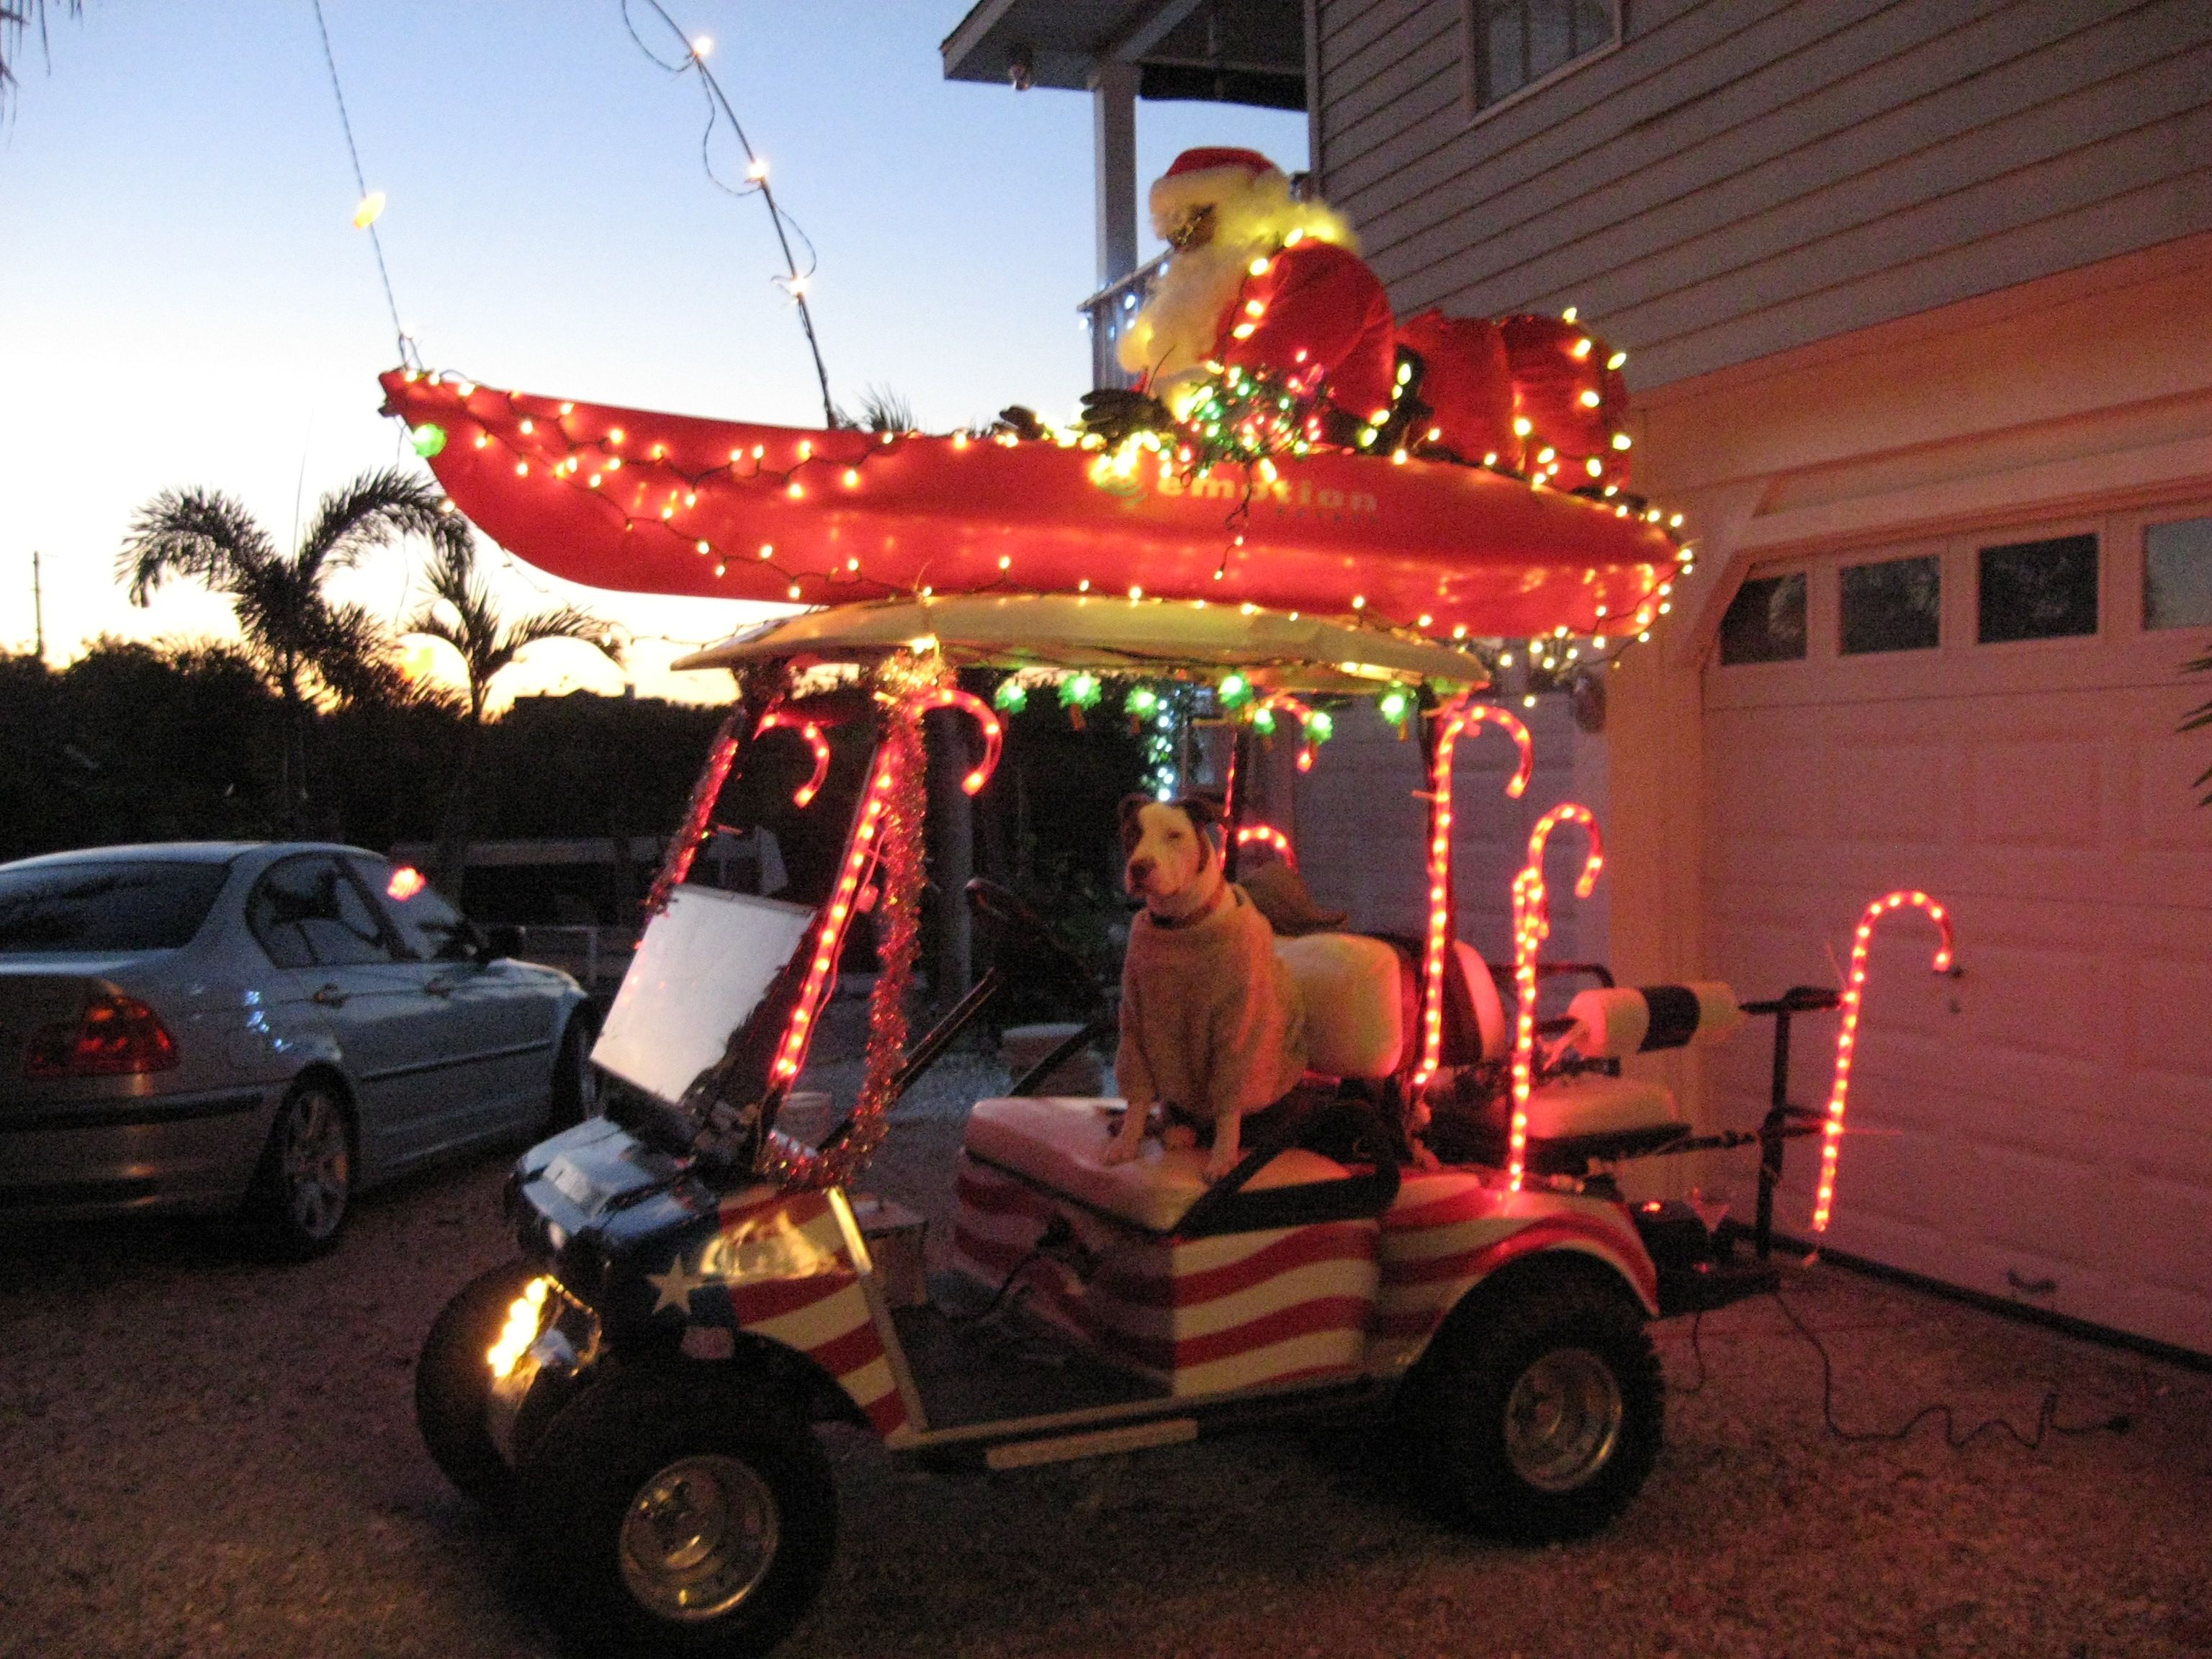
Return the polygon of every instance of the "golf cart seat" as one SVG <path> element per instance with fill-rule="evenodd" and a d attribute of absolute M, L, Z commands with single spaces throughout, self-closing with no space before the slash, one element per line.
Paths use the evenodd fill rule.
<path fill-rule="evenodd" d="M 1119 1121 L 1120 1102 L 1093 1098 L 1048 1097 L 991 1099 L 978 1103 L 969 1118 L 964 1148 L 970 1156 L 1151 1232 L 1170 1233 L 1208 1188 L 1203 1171 L 1208 1153 L 1200 1147 L 1170 1148 L 1148 1137 L 1139 1158 L 1125 1164 L 1107 1166 L 1103 1156 Z M 1346 1166 L 1300 1148 L 1279 1152 L 1245 1184 L 1248 1191 L 1334 1180 L 1348 1175 Z"/>
<path fill-rule="evenodd" d="M 1197 1148 L 1170 1149 L 1148 1138 L 1139 1158 L 1113 1167 L 1102 1162 L 1120 1102 L 1068 1097 L 990 1099 L 977 1103 L 969 1119 L 965 1146 L 969 1154 L 1096 1209 L 1159 1233 L 1175 1230 L 1208 1186 L 1202 1173 L 1207 1152 Z M 1388 1077 L 1401 1065 L 1412 1022 L 1405 1014 L 1401 955 L 1380 939 L 1330 932 L 1277 941 L 1276 953 L 1290 970 L 1304 1006 L 1309 1069 L 1328 1078 L 1374 1080 Z M 1295 1146 L 1279 1153 L 1243 1184 L 1246 1193 L 1333 1181 L 1352 1173 L 1345 1164 Z"/>

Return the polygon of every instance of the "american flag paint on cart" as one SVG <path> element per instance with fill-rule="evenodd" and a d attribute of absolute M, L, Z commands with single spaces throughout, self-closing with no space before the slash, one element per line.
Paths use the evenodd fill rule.
<path fill-rule="evenodd" d="M 1381 1218 L 1380 1281 L 1373 1313 L 1370 1369 L 1393 1369 L 1413 1364 L 1454 1306 L 1482 1279 L 1530 1252 L 1564 1249 L 1589 1254 L 1619 1271 L 1653 1316 L 1658 1314 L 1656 1275 L 1631 1222 L 1613 1204 L 1555 1193 L 1510 1192 L 1500 1178 L 1463 1170 L 1407 1175 L 1395 1202 Z"/>
<path fill-rule="evenodd" d="M 1372 1221 L 1349 1221 L 1175 1242 L 1122 1226 L 1073 1206 L 1064 1206 L 1021 1181 L 971 1158 L 962 1159 L 952 1265 L 987 1284 L 997 1285 L 1024 1261 L 1047 1224 L 1063 1216 L 1089 1270 L 1082 1274 L 1057 1256 L 1041 1258 L 1024 1273 L 1033 1309 L 1127 1367 L 1162 1382 L 1177 1396 L 1198 1396 L 1357 1370 L 1363 1361 L 1366 1324 L 1377 1280 L 1377 1229 Z"/>
<path fill-rule="evenodd" d="M 781 1194 L 757 1188 L 723 1200 L 719 1233 L 702 1255 L 702 1269 L 726 1300 L 736 1328 L 804 1353 L 822 1367 L 863 1413 L 879 1434 L 889 1437 L 908 1426 L 909 1419 L 862 1285 L 860 1264 L 866 1260 L 858 1226 L 839 1191 Z"/>

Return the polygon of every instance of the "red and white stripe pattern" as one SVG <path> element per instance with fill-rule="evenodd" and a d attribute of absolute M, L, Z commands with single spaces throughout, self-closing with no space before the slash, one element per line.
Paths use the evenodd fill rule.
<path fill-rule="evenodd" d="M 1380 1275 L 1366 1366 L 1377 1372 L 1401 1369 L 1418 1358 L 1445 1316 L 1471 1288 L 1504 1265 L 1534 1251 L 1565 1249 L 1589 1254 L 1620 1272 L 1654 1316 L 1658 1312 L 1656 1272 L 1631 1220 L 1613 1203 L 1546 1191 L 1512 1192 L 1496 1176 L 1451 1170 L 1406 1176 L 1393 1206 L 1382 1218 Z"/>
<path fill-rule="evenodd" d="M 840 1385 L 879 1433 L 888 1437 L 908 1426 L 908 1418 L 854 1262 L 858 1231 L 839 1194 L 754 1188 L 723 1201 L 719 1235 L 702 1258 L 702 1271 L 725 1290 L 738 1328 L 808 1355 Z"/>
<path fill-rule="evenodd" d="M 1176 1396 L 1206 1395 L 1358 1370 L 1364 1357 L 1367 1322 L 1377 1282 L 1377 1228 L 1370 1221 L 1338 1222 L 1179 1242 L 1159 1239 L 1066 1206 L 1010 1176 L 964 1158 L 960 1169 L 953 1264 L 988 1285 L 998 1285 L 1021 1262 L 1047 1224 L 1064 1212 L 1078 1250 L 1091 1259 L 1082 1277 L 1059 1257 L 1041 1260 L 1025 1272 L 1031 1308 L 1112 1359 L 1165 1383 Z"/>

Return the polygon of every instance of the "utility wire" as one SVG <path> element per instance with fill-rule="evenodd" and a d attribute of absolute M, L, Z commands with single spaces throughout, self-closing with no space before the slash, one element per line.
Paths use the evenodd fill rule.
<path fill-rule="evenodd" d="M 312 0 L 333 93 L 360 198 L 365 201 L 369 194 L 343 92 L 321 0 Z M 371 241 L 392 325 L 403 362 L 416 367 L 412 343 L 402 324 L 379 234 L 373 218 L 365 227 Z"/>
<path fill-rule="evenodd" d="M 629 9 L 633 0 L 621 0 L 621 15 L 634 41 L 652 63 L 672 75 L 696 72 L 708 106 L 708 124 L 702 137 L 702 161 L 709 180 L 731 194 L 742 195 L 757 189 L 768 209 L 787 270 L 782 283 L 796 305 L 817 374 L 827 425 L 838 426 L 842 422 L 833 400 L 805 287 L 815 267 L 811 240 L 777 204 L 767 175 L 717 77 L 707 66 L 702 51 L 658 0 L 642 0 L 683 45 L 684 56 L 672 63 L 660 57 L 639 36 Z M 748 163 L 747 185 L 734 188 L 715 174 L 708 147 L 718 113 L 729 123 Z M 810 257 L 806 270 L 801 270 L 789 239 L 794 232 L 807 245 Z"/>

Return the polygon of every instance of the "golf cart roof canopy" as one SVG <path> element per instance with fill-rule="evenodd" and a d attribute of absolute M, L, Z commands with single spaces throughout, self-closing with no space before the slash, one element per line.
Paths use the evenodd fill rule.
<path fill-rule="evenodd" d="M 1489 682 L 1483 663 L 1472 654 L 1386 631 L 1232 604 L 1139 599 L 1091 595 L 969 594 L 827 607 L 766 622 L 675 661 L 678 669 L 709 669 L 789 657 L 811 661 L 866 661 L 921 640 L 933 640 L 946 658 L 959 665 L 1013 669 L 1039 667 L 1124 674 L 1165 673 L 1178 669 L 1239 670 L 1271 689 L 1331 691 L 1370 690 L 1377 683 L 1434 681 L 1458 687 L 1481 687 Z"/>

